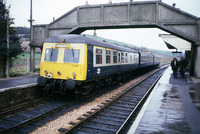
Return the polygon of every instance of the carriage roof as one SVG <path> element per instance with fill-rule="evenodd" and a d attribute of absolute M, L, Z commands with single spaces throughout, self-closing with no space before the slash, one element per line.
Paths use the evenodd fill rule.
<path fill-rule="evenodd" d="M 82 35 L 69 34 L 67 35 L 63 35 L 53 36 L 51 37 L 46 40 L 45 41 L 45 42 L 50 43 L 60 43 L 62 38 L 63 40 L 64 38 L 65 43 L 81 43 L 88 44 L 94 46 L 104 47 L 107 48 L 114 49 L 122 51 L 138 53 L 136 52 L 139 52 L 133 49 L 121 46 L 114 44 L 113 44 L 106 42 L 93 39 L 86 37 Z"/>

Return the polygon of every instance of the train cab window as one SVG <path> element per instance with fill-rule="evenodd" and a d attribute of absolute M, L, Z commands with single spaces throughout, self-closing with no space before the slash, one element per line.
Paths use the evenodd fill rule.
<path fill-rule="evenodd" d="M 43 60 L 47 61 L 56 62 L 57 61 L 58 53 L 58 49 L 46 49 L 45 55 L 45 59 Z"/>
<path fill-rule="evenodd" d="M 111 51 L 110 50 L 106 50 L 106 64 L 112 63 L 111 62 Z"/>
<path fill-rule="evenodd" d="M 117 51 L 113 51 L 113 63 L 117 63 Z"/>
<path fill-rule="evenodd" d="M 96 49 L 96 64 L 102 64 L 102 49 Z"/>
<path fill-rule="evenodd" d="M 80 50 L 76 49 L 66 49 L 64 53 L 64 62 L 71 63 L 78 63 L 79 61 Z"/>

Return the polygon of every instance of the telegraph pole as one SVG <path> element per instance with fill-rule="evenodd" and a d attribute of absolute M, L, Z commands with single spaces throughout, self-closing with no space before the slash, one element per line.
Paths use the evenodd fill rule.
<path fill-rule="evenodd" d="M 10 75 L 9 68 L 10 70 L 9 65 L 9 47 L 10 49 L 9 40 L 9 9 L 7 12 L 7 51 L 8 55 L 6 61 L 6 77 L 9 78 L 10 76 Z"/>
<path fill-rule="evenodd" d="M 30 20 L 28 20 L 30 23 L 30 45 L 29 43 L 30 47 L 30 52 L 31 50 L 30 55 L 30 62 L 31 60 L 30 64 L 31 62 L 30 66 L 30 70 L 33 71 L 36 69 L 34 68 L 35 62 L 35 56 L 34 52 L 35 50 L 32 46 L 31 48 L 32 34 L 32 23 L 34 20 L 32 18 L 32 0 L 30 0 Z"/>
<path fill-rule="evenodd" d="M 30 0 L 30 20 L 28 20 L 30 23 L 30 42 L 31 44 L 32 36 L 31 38 L 32 26 L 32 22 L 35 20 L 32 20 L 32 0 Z"/>

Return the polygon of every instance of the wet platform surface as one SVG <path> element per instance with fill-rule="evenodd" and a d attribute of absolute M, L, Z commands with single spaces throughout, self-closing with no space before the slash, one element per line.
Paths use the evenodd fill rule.
<path fill-rule="evenodd" d="M 200 101 L 200 84 L 194 84 L 188 83 L 187 79 L 180 76 L 180 75 L 175 79 L 172 74 L 171 67 L 167 67 L 169 68 L 166 70 L 144 105 L 128 133 L 131 134 L 153 134 L 157 133 L 164 134 L 200 134 L 200 111 L 199 107 Z M 187 73 L 185 77 L 188 77 Z"/>
<path fill-rule="evenodd" d="M 8 78 L 0 79 L 0 90 L 2 89 L 6 89 L 15 87 L 29 84 L 37 83 L 37 79 L 39 75 L 40 74 L 36 75 L 38 74 L 34 75 L 26 76 L 18 77 Z"/>

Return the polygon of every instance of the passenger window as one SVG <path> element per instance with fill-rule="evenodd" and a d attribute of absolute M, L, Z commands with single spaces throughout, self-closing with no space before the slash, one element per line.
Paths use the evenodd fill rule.
<path fill-rule="evenodd" d="M 117 51 L 113 51 L 113 63 L 117 63 Z"/>
<path fill-rule="evenodd" d="M 46 49 L 45 55 L 45 59 L 43 60 L 47 61 L 56 62 L 57 61 L 58 53 L 58 49 Z"/>
<path fill-rule="evenodd" d="M 78 63 L 79 61 L 80 50 L 76 49 L 66 49 L 64 53 L 64 62 L 69 63 Z"/>
<path fill-rule="evenodd" d="M 106 50 L 106 64 L 112 63 L 111 62 L 111 51 L 110 50 Z"/>
<path fill-rule="evenodd" d="M 96 49 L 96 64 L 102 64 L 102 49 Z"/>

